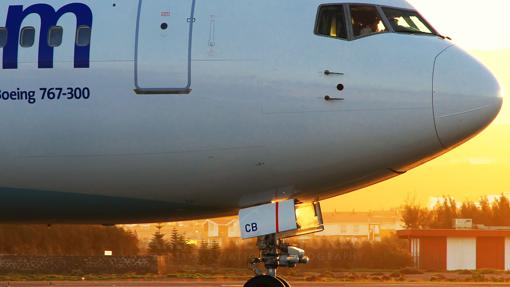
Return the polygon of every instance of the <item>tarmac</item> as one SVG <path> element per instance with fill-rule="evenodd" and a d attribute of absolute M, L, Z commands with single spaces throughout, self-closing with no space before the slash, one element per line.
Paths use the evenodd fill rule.
<path fill-rule="evenodd" d="M 39 287 L 55 287 L 59 286 L 66 287 L 151 287 L 242 287 L 244 282 L 207 281 L 203 280 L 197 281 L 168 280 L 160 281 L 126 280 L 122 281 L 57 281 L 53 282 L 47 281 L 27 281 L 5 282 L 0 282 L 0 287 L 17 287 L 15 286 L 26 287 L 30 286 Z M 483 287 L 496 286 L 510 286 L 508 283 L 448 283 L 442 282 L 432 283 L 424 282 L 426 283 L 392 282 L 385 283 L 357 282 L 291 282 L 292 287 L 382 287 L 386 286 L 405 287 L 429 287 L 446 286 L 450 287 L 473 286 Z"/>

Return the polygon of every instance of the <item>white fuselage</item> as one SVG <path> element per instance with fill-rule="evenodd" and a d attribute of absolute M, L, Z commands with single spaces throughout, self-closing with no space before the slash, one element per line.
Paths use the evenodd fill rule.
<path fill-rule="evenodd" d="M 284 198 L 295 198 L 303 201 L 330 198 L 393 177 L 438 156 L 476 134 L 492 121 L 501 106 L 498 83 L 485 68 L 447 40 L 437 36 L 404 34 L 389 32 L 357 39 L 341 40 L 314 34 L 318 6 L 325 1 L 145 0 L 96 1 L 82 0 L 93 12 L 93 21 L 89 68 L 73 67 L 76 19 L 72 14 L 63 15 L 57 24 L 64 28 L 62 45 L 54 49 L 54 68 L 37 68 L 40 19 L 36 14 L 25 17 L 22 26 L 35 26 L 37 36 L 33 48 L 18 48 L 18 69 L 0 69 L 0 98 L 3 91 L 36 91 L 35 103 L 11 98 L 0 100 L 0 222 L 39 222 L 120 223 L 188 219 L 231 214 L 241 208 Z M 42 89 L 78 88 L 77 92 L 91 91 L 89 99 L 41 99 Z M 10 5 L 28 6 L 40 2 L 7 0 L 0 3 L 0 11 L 7 11 Z M 404 1 L 361 1 L 410 9 Z M 71 1 L 46 1 L 57 10 Z M 6 19 L 6 13 L 0 13 L 0 27 Z M 345 99 L 325 101 L 324 96 Z M 324 75 L 325 70 L 344 74 Z M 344 86 L 343 92 L 337 89 L 338 83 Z"/>

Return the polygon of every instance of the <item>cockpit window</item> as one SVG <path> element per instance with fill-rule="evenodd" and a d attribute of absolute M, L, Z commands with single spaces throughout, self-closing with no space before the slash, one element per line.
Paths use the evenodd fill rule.
<path fill-rule="evenodd" d="M 347 39 L 346 19 L 343 5 L 324 5 L 320 6 L 317 20 L 315 34 L 322 35 L 336 38 Z"/>
<path fill-rule="evenodd" d="M 382 8 L 392 27 L 395 32 L 400 33 L 423 34 L 431 34 L 435 35 L 436 33 L 432 27 L 426 22 L 424 18 L 419 15 L 416 11 L 396 9 L 384 7 L 386 8 Z"/>
<path fill-rule="evenodd" d="M 352 21 L 353 33 L 355 37 L 367 36 L 373 34 L 384 32 L 388 30 L 384 23 L 380 14 L 375 6 L 367 5 L 350 5 L 350 9 Z"/>

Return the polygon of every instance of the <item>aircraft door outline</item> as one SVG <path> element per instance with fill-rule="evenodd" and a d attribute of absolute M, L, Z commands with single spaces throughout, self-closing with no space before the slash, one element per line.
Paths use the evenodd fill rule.
<path fill-rule="evenodd" d="M 196 0 L 185 0 L 173 1 L 161 0 L 157 1 L 151 0 L 139 0 L 137 15 L 135 51 L 135 69 L 134 73 L 135 93 L 140 94 L 191 94 L 191 61 L 193 30 L 195 20 L 195 8 Z M 189 14 L 184 10 L 185 15 L 180 11 L 190 8 Z M 156 13 L 160 13 L 161 18 L 155 17 Z M 180 41 L 179 36 L 185 38 L 184 42 Z"/>

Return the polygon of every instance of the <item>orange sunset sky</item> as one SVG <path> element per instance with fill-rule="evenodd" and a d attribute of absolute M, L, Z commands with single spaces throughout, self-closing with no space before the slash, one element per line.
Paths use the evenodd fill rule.
<path fill-rule="evenodd" d="M 358 211 L 387 209 L 401 206 L 408 199 L 427 206 L 431 197 L 450 195 L 459 200 L 475 200 L 484 195 L 503 194 L 510 194 L 510 104 L 509 100 L 510 82 L 510 19 L 508 15 L 510 0 L 487 0 L 480 2 L 461 0 L 414 0 L 410 1 L 439 32 L 450 37 L 458 44 L 470 52 L 489 67 L 496 75 L 505 92 L 505 102 L 500 114 L 493 124 L 479 136 L 460 147 L 441 157 L 411 171 L 406 174 L 379 184 L 322 202 L 323 210 L 330 211 L 334 209 L 346 211 L 354 209 Z"/>

